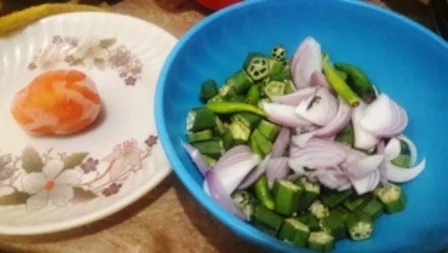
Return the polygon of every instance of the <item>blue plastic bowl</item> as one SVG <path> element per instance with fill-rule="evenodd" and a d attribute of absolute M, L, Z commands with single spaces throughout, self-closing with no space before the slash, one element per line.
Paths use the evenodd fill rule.
<path fill-rule="evenodd" d="M 167 60 L 158 82 L 156 101 L 156 121 L 162 144 L 177 175 L 197 200 L 216 217 L 240 236 L 270 252 L 300 252 L 307 251 L 289 245 L 259 231 L 228 213 L 202 191 L 203 179 L 180 145 L 180 140 L 185 138 L 185 120 L 188 109 L 200 105 L 198 98 L 200 85 L 205 79 L 212 78 L 221 83 L 230 75 L 240 68 L 249 51 L 269 52 L 273 46 L 280 43 L 286 45 L 290 55 L 307 35 L 315 37 L 321 44 L 324 51 L 329 52 L 333 61 L 344 61 L 360 66 L 379 87 L 407 109 L 410 117 L 410 123 L 405 133 L 416 142 L 419 149 L 419 157 L 427 157 L 427 168 L 417 179 L 404 185 L 408 198 L 408 206 L 404 212 L 391 216 L 385 215 L 376 220 L 374 233 L 370 240 L 355 242 L 345 240 L 337 243 L 336 252 L 348 253 L 353 252 L 440 252 L 448 247 L 448 171 L 446 155 L 448 112 L 446 104 L 448 100 L 448 44 L 431 32 L 406 18 L 371 5 L 349 0 L 275 0 L 269 1 L 251 1 L 237 4 L 211 15 L 191 29 L 179 42 Z"/>

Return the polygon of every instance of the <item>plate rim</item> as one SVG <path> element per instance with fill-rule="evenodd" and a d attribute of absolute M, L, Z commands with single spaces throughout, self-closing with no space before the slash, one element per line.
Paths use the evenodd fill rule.
<path fill-rule="evenodd" d="M 16 226 L 12 225 L 7 225 L 0 223 L 0 235 L 11 236 L 41 235 L 54 233 L 68 230 L 84 226 L 91 223 L 101 220 L 122 210 L 128 207 L 158 186 L 173 170 L 168 158 L 165 158 L 167 163 L 167 168 L 160 170 L 159 169 L 154 173 L 152 181 L 143 184 L 139 187 L 133 190 L 131 194 L 121 199 L 95 211 L 79 216 L 49 223 L 43 223 L 35 225 Z M 143 23 L 159 33 L 163 33 L 174 43 L 173 48 L 178 43 L 178 38 L 168 31 L 157 25 L 147 20 L 126 14 L 110 12 L 95 12 L 82 11 L 76 12 L 57 14 L 41 19 L 21 30 L 1 39 L 7 40 L 12 37 L 19 36 L 28 30 L 44 22 L 52 21 L 52 19 L 69 18 L 73 16 L 85 15 L 90 16 L 100 16 L 103 18 L 123 18 L 133 22 L 138 22 Z M 153 106 L 154 115 L 155 115 L 155 100 L 158 81 L 156 81 L 154 89 Z M 162 146 L 160 147 L 160 154 L 166 155 Z M 156 135 L 160 135 L 155 126 Z M 160 70 L 159 76 L 163 73 Z M 156 119 L 154 116 L 154 125 Z M 168 54 L 164 61 L 168 58 Z"/>

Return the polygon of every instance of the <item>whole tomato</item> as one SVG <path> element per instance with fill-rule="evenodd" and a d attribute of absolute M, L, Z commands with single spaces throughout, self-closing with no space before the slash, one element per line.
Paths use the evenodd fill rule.
<path fill-rule="evenodd" d="M 209 9 L 214 10 L 218 10 L 228 6 L 242 1 L 243 0 L 196 0 L 198 3 Z"/>

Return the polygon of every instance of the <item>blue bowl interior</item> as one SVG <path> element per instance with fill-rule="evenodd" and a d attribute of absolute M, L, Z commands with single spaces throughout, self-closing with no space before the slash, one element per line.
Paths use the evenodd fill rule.
<path fill-rule="evenodd" d="M 408 198 L 408 206 L 404 212 L 392 216 L 384 215 L 376 221 L 374 234 L 370 240 L 359 242 L 344 241 L 338 242 L 336 252 L 433 252 L 448 246 L 448 195 L 445 191 L 448 174 L 444 157 L 448 114 L 445 104 L 448 93 L 448 45 L 429 31 L 402 17 L 369 5 L 350 1 L 302 0 L 281 0 L 238 4 L 213 15 L 193 28 L 179 43 L 168 59 L 160 78 L 157 90 L 156 107 L 157 124 L 162 143 L 177 174 L 195 198 L 220 220 L 244 238 L 272 251 L 296 252 L 303 251 L 262 233 L 227 213 L 202 191 L 203 179 L 180 145 L 180 140 L 185 139 L 185 118 L 189 109 L 200 105 L 198 98 L 200 84 L 206 79 L 212 78 L 222 85 L 228 76 L 240 69 L 247 54 L 251 51 L 269 52 L 274 45 L 282 44 L 287 47 L 289 57 L 306 36 L 312 36 L 320 42 L 324 51 L 329 53 L 332 61 L 344 61 L 360 66 L 383 93 L 387 93 L 408 111 L 410 122 L 405 133 L 414 140 L 419 149 L 419 159 L 427 157 L 427 168 L 417 179 L 403 185 Z"/>

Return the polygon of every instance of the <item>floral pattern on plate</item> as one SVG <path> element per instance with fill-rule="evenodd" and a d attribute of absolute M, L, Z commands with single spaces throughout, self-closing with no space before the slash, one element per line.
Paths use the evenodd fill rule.
<path fill-rule="evenodd" d="M 52 148 L 41 154 L 30 145 L 25 148 L 20 156 L 13 158 L 13 154 L 6 154 L 0 155 L 0 190 L 3 194 L 0 198 L 0 205 L 25 205 L 28 210 L 42 209 L 49 205 L 64 207 L 70 203 L 74 204 L 87 202 L 100 197 L 109 197 L 118 193 L 125 181 L 142 168 L 145 160 L 152 154 L 152 150 L 159 140 L 157 136 L 151 135 L 140 147 L 135 139 L 130 139 L 116 145 L 108 156 L 99 159 L 89 156 L 88 152 L 62 153 L 55 153 Z"/>
<path fill-rule="evenodd" d="M 52 69 L 58 65 L 63 64 L 70 66 L 79 66 L 86 67 L 90 69 L 95 68 L 100 71 L 110 68 L 117 71 L 119 76 L 127 86 L 134 86 L 141 77 L 143 66 L 142 62 L 130 51 L 124 45 L 120 45 L 115 38 L 106 38 L 102 39 L 92 38 L 83 40 L 76 37 L 71 37 L 53 36 L 50 43 L 39 50 L 28 65 L 28 70 L 33 70 L 37 69 L 46 70 Z"/>

